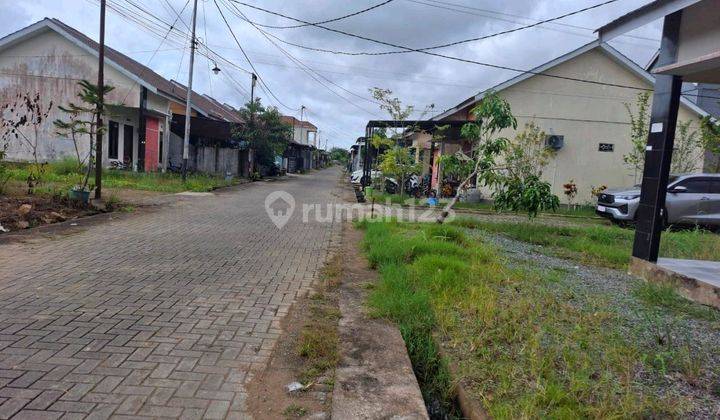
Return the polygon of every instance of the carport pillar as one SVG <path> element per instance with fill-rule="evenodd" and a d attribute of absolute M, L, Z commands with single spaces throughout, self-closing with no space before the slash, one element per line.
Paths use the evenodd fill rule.
<path fill-rule="evenodd" d="M 371 164 L 370 148 L 372 133 L 372 127 L 366 127 L 365 140 L 365 148 L 363 156 L 363 175 L 361 179 L 361 185 L 363 188 L 371 184 Z"/>
<path fill-rule="evenodd" d="M 681 90 L 682 80 L 681 76 L 665 75 L 655 75 L 655 82 L 648 140 L 646 149 L 640 201 L 632 256 L 651 262 L 657 262 L 664 217 L 663 212 L 666 196 L 674 142 Z M 665 17 L 657 67 L 676 62 L 681 18 L 681 10 Z"/>

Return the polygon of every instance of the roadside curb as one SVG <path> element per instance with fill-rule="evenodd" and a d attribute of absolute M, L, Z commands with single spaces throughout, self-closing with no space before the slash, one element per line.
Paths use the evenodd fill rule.
<path fill-rule="evenodd" d="M 447 367 L 454 383 L 454 390 L 457 403 L 464 418 L 471 420 L 491 420 L 492 418 L 482 405 L 482 404 L 472 399 L 469 395 L 462 383 L 458 378 L 458 370 L 456 365 L 452 363 L 450 358 L 444 350 L 437 337 L 435 337 L 435 346 L 441 358 L 447 363 Z"/>
<path fill-rule="evenodd" d="M 341 251 L 345 264 L 339 288 L 341 317 L 338 327 L 340 361 L 335 371 L 335 382 L 332 399 L 332 418 L 342 419 L 351 418 L 376 419 L 398 418 L 407 419 L 430 419 L 401 334 L 397 326 L 386 320 L 370 318 L 366 312 L 367 284 L 377 281 L 377 272 L 368 268 L 367 261 L 358 246 L 363 234 L 348 223 L 343 227 L 343 243 Z"/>

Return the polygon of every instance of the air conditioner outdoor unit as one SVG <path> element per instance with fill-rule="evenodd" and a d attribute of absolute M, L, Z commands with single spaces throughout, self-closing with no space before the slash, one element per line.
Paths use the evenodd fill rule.
<path fill-rule="evenodd" d="M 546 138 L 545 144 L 546 146 L 555 150 L 558 150 L 564 147 L 564 136 L 562 135 L 548 135 Z"/>

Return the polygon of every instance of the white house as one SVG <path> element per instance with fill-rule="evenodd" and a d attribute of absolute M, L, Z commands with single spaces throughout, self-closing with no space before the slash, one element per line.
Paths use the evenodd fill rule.
<path fill-rule="evenodd" d="M 495 91 L 510 103 L 512 110 L 518 121 L 518 130 L 508 130 L 499 134 L 512 139 L 529 121 L 534 121 L 546 134 L 562 136 L 562 143 L 555 157 L 545 169 L 543 176 L 552 186 L 553 194 L 563 197 L 563 185 L 572 179 L 578 187 L 578 201 L 589 201 L 591 188 L 595 186 L 630 186 L 637 182 L 638 174 L 623 162 L 623 156 L 631 152 L 630 118 L 624 104 L 634 106 L 638 92 L 653 89 L 654 76 L 606 43 L 595 41 L 473 96 L 433 118 L 440 126 L 444 121 L 473 120 L 470 110 L 479 103 L 488 91 Z M 682 98 L 680 109 L 680 121 L 690 121 L 693 129 L 699 128 L 699 117 L 707 115 L 705 111 L 686 98 Z M 704 162 L 702 151 L 698 150 L 696 171 L 702 171 Z M 423 144 L 418 146 L 430 150 L 429 136 L 425 135 Z M 446 149 L 455 150 L 461 146 L 455 144 L 445 145 Z M 596 81 L 600 83 L 584 83 L 573 79 Z M 442 149 L 436 145 L 433 150 L 437 155 Z"/>
<path fill-rule="evenodd" d="M 24 111 L 17 97 L 39 95 L 42 107 L 50 107 L 50 114 L 38 127 L 38 156 L 40 161 L 50 161 L 76 155 L 71 139 L 59 136 L 52 122 L 56 119 L 67 119 L 67 115 L 58 108 L 71 102 L 78 103 L 79 81 L 84 80 L 97 83 L 98 44 L 84 34 L 56 19 L 47 18 L 0 39 L 0 105 L 5 106 L 4 113 Z M 115 88 L 106 98 L 108 109 L 104 121 L 107 129 L 103 142 L 103 164 L 108 165 L 113 161 L 120 161 L 135 169 L 151 171 L 166 167 L 170 153 L 171 123 L 173 115 L 185 115 L 186 86 L 164 78 L 145 66 L 110 47 L 105 48 L 105 84 Z M 243 122 L 232 109 L 208 97 L 192 92 L 192 117 L 201 116 L 227 122 Z M 7 151 L 7 159 L 21 161 L 32 159 L 32 148 L 22 141 L 11 141 Z M 85 157 L 89 151 L 89 140 L 86 136 L 80 143 L 81 152 Z M 31 137 L 35 134 L 26 129 Z"/>

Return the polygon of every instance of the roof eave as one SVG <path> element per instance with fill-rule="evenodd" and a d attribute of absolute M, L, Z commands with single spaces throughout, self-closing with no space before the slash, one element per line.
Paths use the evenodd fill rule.
<path fill-rule="evenodd" d="M 596 40 L 526 72 L 479 93 L 471 100 L 466 100 L 457 106 L 434 117 L 430 120 L 439 121 L 448 117 L 457 112 L 482 100 L 487 93 L 491 91 L 499 92 L 558 65 L 566 61 L 574 58 L 588 51 L 598 47 L 612 59 L 625 67 L 643 79 L 651 85 L 654 85 L 655 79 L 650 73 L 608 44 L 600 41 Z M 681 103 L 702 116 L 707 116 L 708 113 L 684 97 L 681 97 Z"/>
<path fill-rule="evenodd" d="M 692 5 L 703 0 L 657 0 L 630 12 L 599 28 L 594 32 L 598 33 L 598 39 L 603 42 L 607 42 L 617 37 L 649 23 Z"/>

